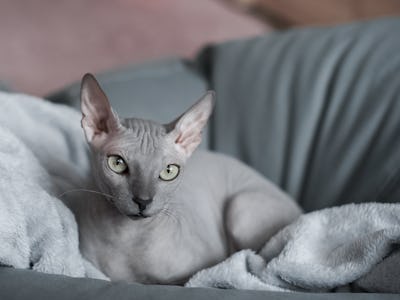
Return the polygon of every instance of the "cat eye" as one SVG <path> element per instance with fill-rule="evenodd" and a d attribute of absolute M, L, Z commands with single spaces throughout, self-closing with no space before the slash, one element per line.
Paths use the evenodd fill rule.
<path fill-rule="evenodd" d="M 169 181 L 173 180 L 178 176 L 180 172 L 180 168 L 178 165 L 174 164 L 170 164 L 163 170 L 162 170 L 159 176 L 159 178 L 165 181 Z"/>
<path fill-rule="evenodd" d="M 117 155 L 111 155 L 110 157 L 109 155 L 107 162 L 110 169 L 116 173 L 120 174 L 126 172 L 128 168 L 127 165 L 123 159 L 123 158 Z"/>

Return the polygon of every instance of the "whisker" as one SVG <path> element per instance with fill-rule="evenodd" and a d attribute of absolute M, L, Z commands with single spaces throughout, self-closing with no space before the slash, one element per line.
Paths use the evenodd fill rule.
<path fill-rule="evenodd" d="M 162 214 L 166 216 L 170 219 L 171 219 L 176 222 L 179 223 L 181 223 L 181 220 L 177 217 L 176 212 L 176 210 L 172 211 L 173 210 L 170 210 L 168 206 L 166 206 L 159 212 Z"/>
<path fill-rule="evenodd" d="M 168 219 L 172 220 L 178 223 L 182 223 L 181 222 L 180 218 L 177 217 L 177 212 L 179 215 L 179 211 L 183 205 L 182 204 L 181 202 L 175 201 L 169 201 L 162 209 L 159 213 L 168 217 Z M 122 201 L 118 198 L 112 195 L 102 192 L 94 190 L 86 189 L 80 188 L 82 189 L 75 189 L 66 191 L 57 196 L 57 198 L 61 198 L 67 194 L 75 192 L 87 192 L 101 195 L 107 197 L 107 199 L 118 200 Z M 170 209 L 172 205 L 173 209 Z M 155 220 L 154 218 L 152 221 Z"/>
<path fill-rule="evenodd" d="M 69 193 L 74 192 L 87 192 L 102 195 L 110 198 L 113 199 L 120 200 L 117 197 L 101 192 L 93 190 L 87 189 L 75 189 L 67 191 L 66 191 L 56 197 L 59 198 L 60 198 L 64 196 Z"/>

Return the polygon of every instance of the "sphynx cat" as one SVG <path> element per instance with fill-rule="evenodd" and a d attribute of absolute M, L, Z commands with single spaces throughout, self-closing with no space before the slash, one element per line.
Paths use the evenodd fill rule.
<path fill-rule="evenodd" d="M 182 284 L 197 271 L 222 261 L 235 251 L 246 248 L 257 250 L 277 231 L 297 218 L 301 212 L 295 202 L 286 194 L 251 168 L 231 157 L 206 151 L 195 150 L 201 141 L 201 133 L 213 109 L 214 93 L 208 92 L 176 120 L 166 125 L 136 118 L 120 119 L 111 107 L 109 101 L 92 74 L 86 74 L 82 80 L 81 93 L 82 127 L 91 152 L 94 181 L 99 195 L 76 201 L 70 206 L 74 212 L 79 225 L 81 251 L 86 258 L 113 280 L 118 281 L 167 284 Z"/>

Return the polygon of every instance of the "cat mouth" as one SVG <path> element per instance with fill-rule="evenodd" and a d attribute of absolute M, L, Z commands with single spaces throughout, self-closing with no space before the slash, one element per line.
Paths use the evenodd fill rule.
<path fill-rule="evenodd" d="M 140 213 L 126 215 L 130 218 L 134 220 L 144 219 L 149 217 L 151 216 L 146 215 L 142 212 L 138 212 Z"/>

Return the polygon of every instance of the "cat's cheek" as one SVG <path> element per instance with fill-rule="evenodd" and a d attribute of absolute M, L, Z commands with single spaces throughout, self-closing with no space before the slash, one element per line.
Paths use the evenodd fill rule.
<path fill-rule="evenodd" d="M 117 195 L 115 196 L 119 198 L 115 201 L 114 205 L 119 211 L 121 213 L 124 215 L 130 215 L 139 213 L 137 207 L 129 200 L 131 199 L 127 199 L 125 195 Z M 123 197 L 126 199 L 121 199 Z"/>
<path fill-rule="evenodd" d="M 151 216 L 157 215 L 163 211 L 163 209 L 161 206 L 160 208 L 154 209 L 154 210 L 150 212 Z"/>
<path fill-rule="evenodd" d="M 173 182 L 177 179 L 170 181 L 164 181 L 160 182 L 158 191 L 164 198 L 167 197 L 169 198 L 176 190 L 177 188 L 177 182 Z"/>

